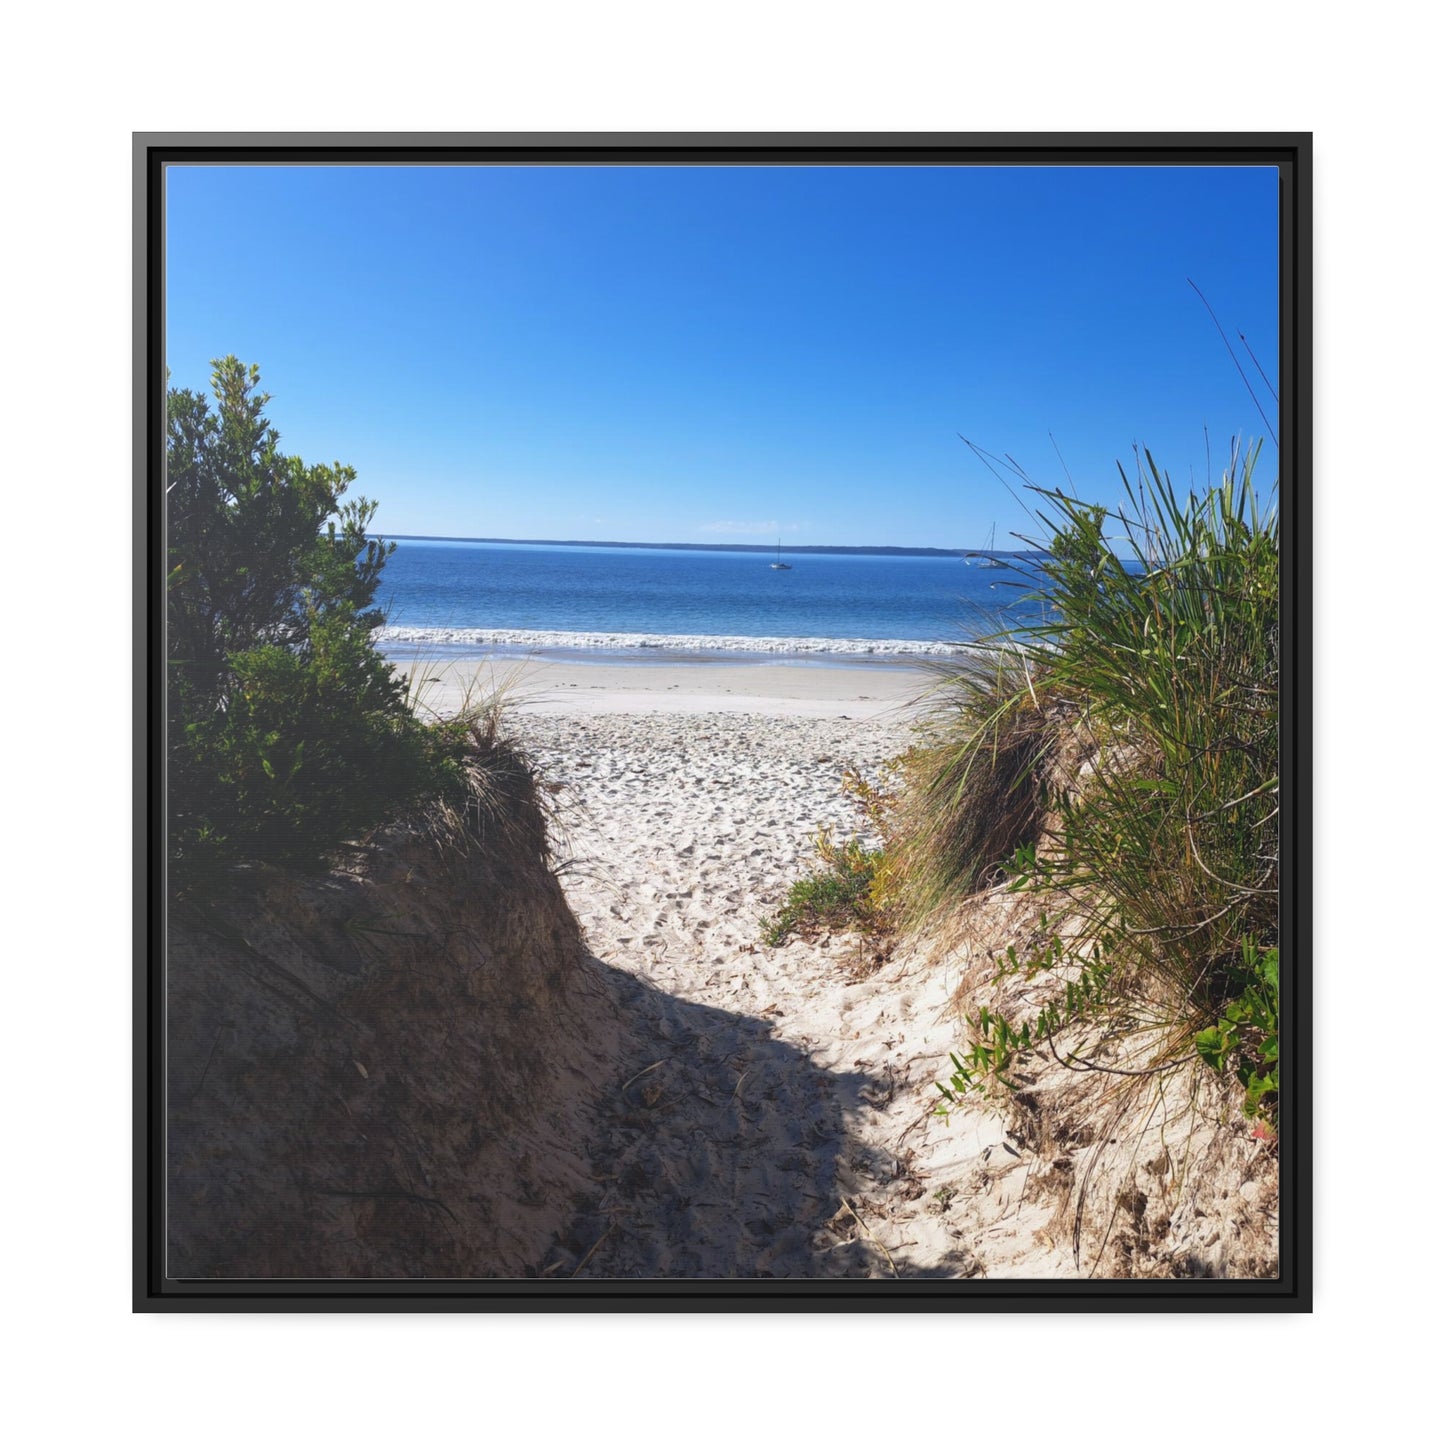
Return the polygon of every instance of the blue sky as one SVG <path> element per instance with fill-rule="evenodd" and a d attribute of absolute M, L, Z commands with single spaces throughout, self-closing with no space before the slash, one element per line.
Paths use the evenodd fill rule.
<path fill-rule="evenodd" d="M 230 352 L 258 365 L 284 451 L 357 467 L 355 490 L 381 502 L 376 526 L 390 533 L 684 542 L 729 541 L 964 547 L 1030 527 L 1018 506 L 958 437 L 1013 456 L 1040 484 L 1064 483 L 1051 432 L 1080 494 L 1113 503 L 1121 492 L 1114 463 L 1142 444 L 1179 480 L 1206 478 L 1206 427 L 1216 474 L 1233 435 L 1262 436 L 1264 425 L 1188 277 L 1203 289 L 1232 340 L 1240 330 L 1277 385 L 1277 180 L 1269 168 L 387 168 L 177 167 L 167 173 L 167 357 L 173 384 L 206 389 L 211 358 Z M 1235 341 L 1260 400 L 1273 402 Z M 1274 476 L 1278 454 L 1267 441 L 1261 464 Z"/>

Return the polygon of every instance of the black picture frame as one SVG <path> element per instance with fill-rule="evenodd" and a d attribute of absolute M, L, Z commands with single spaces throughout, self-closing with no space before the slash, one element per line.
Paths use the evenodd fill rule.
<path fill-rule="evenodd" d="M 308 134 L 144 133 L 133 136 L 134 257 L 135 857 L 134 1306 L 135 1311 L 827 1311 L 1309 1311 L 1312 1302 L 1311 1099 L 1311 465 L 1311 136 L 1307 133 L 1131 134 Z M 164 1275 L 164 1098 L 165 818 L 163 622 L 165 590 L 162 484 L 165 384 L 163 175 L 173 163 L 423 164 L 440 162 L 485 164 L 1032 165 L 1271 165 L 1279 174 L 1281 621 L 1281 766 L 1280 1273 L 1275 1280 L 724 1280 L 222 1281 L 168 1280 Z"/>

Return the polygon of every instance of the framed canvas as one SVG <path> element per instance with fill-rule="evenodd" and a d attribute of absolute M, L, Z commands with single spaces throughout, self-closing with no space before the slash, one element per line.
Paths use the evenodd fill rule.
<path fill-rule="evenodd" d="M 1308 135 L 137 135 L 134 140 L 137 778 L 136 1310 L 1305 1310 L 1310 1308 L 1310 139 Z"/>

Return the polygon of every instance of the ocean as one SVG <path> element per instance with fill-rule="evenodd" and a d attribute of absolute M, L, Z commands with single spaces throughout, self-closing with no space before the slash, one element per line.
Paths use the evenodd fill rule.
<path fill-rule="evenodd" d="M 1040 602 L 1024 600 L 1032 589 L 1025 574 L 1010 568 L 990 569 L 958 557 L 866 556 L 782 552 L 792 570 L 772 570 L 773 554 L 593 546 L 400 540 L 383 574 L 378 600 L 388 617 L 379 639 L 387 653 L 535 653 L 586 660 L 738 656 L 812 662 L 897 661 L 954 653 L 965 641 L 1040 620 Z"/>

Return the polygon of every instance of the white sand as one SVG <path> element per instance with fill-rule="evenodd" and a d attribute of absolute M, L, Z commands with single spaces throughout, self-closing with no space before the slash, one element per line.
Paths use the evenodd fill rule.
<path fill-rule="evenodd" d="M 552 714 L 757 713 L 776 716 L 861 718 L 897 715 L 930 684 L 930 674 L 919 668 L 886 663 L 831 664 L 783 663 L 768 660 L 728 662 L 592 662 L 415 658 L 393 652 L 399 670 L 408 673 L 421 709 L 443 714 L 454 712 L 469 699 L 479 700 L 501 689 L 527 712 L 544 711 Z"/>
<path fill-rule="evenodd" d="M 813 837 L 826 824 L 843 836 L 863 825 L 841 782 L 848 766 L 871 776 L 909 744 L 928 673 L 895 667 L 530 662 L 522 667 L 424 666 L 423 700 L 441 713 L 505 680 L 510 686 L 513 726 L 538 762 L 566 825 L 564 885 L 601 968 L 635 1024 L 636 1052 L 585 1171 L 596 1186 L 539 1269 L 550 1275 L 650 1277 L 1074 1277 L 1067 1179 L 1007 1129 L 1002 1111 L 980 1100 L 944 1120 L 933 1113 L 964 1030 L 949 1003 L 965 968 L 991 972 L 983 953 L 1012 927 L 1027 928 L 1016 895 L 982 900 L 978 938 L 956 941 L 942 963 L 903 948 L 877 971 L 852 933 L 765 948 L 758 930 L 815 860 Z M 603 1077 L 616 1060 L 577 1061 Z"/>
<path fill-rule="evenodd" d="M 841 789 L 847 766 L 876 779 L 885 760 L 906 748 L 927 672 L 895 666 L 800 666 L 761 662 L 602 664 L 531 661 L 524 665 L 422 664 L 422 701 L 441 713 L 506 681 L 518 730 L 556 793 L 568 830 L 564 884 L 593 950 L 628 1003 L 640 1049 L 591 1164 L 596 1190 L 543 1268 L 555 1274 L 596 1276 L 955 1276 L 1067 1273 L 1064 1256 L 1033 1239 L 1048 1211 L 1019 1204 L 1028 1163 L 1006 1140 L 1002 1120 L 982 1109 L 948 1123 L 932 1115 L 960 1032 L 948 1005 L 957 977 L 902 954 L 869 975 L 867 951 L 851 933 L 769 949 L 759 942 L 760 922 L 815 863 L 813 836 L 826 824 L 843 836 L 862 827 L 857 808 Z"/>
<path fill-rule="evenodd" d="M 561 792 L 575 864 L 563 879 L 596 956 L 620 973 L 643 1042 L 639 1078 L 624 1092 L 595 1160 L 596 1195 L 550 1264 L 569 1274 L 584 1261 L 587 1276 L 957 1276 L 1061 1273 L 1065 1262 L 1032 1239 L 1047 1211 L 1018 1207 L 1027 1161 L 1009 1152 L 1002 1122 L 982 1112 L 948 1124 L 931 1115 L 959 1032 L 947 1005 L 957 977 L 901 957 L 859 981 L 865 951 L 850 933 L 770 950 L 759 942 L 759 925 L 814 862 L 812 838 L 821 824 L 853 832 L 861 820 L 840 787 L 845 766 L 871 774 L 909 742 L 908 720 L 896 711 L 843 718 L 858 697 L 810 700 L 833 716 L 799 716 L 801 697 L 750 698 L 751 711 L 604 712 L 632 694 L 601 694 L 586 707 L 538 702 L 518 716 L 521 733 Z M 986 1221 L 952 1204 L 990 1190 Z"/>

